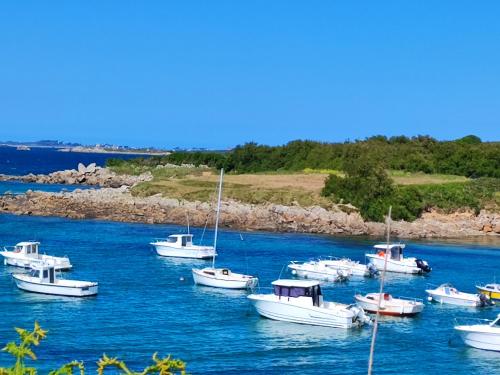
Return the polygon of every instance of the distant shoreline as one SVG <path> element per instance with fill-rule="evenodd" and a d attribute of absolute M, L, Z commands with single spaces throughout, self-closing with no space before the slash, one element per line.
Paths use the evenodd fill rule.
<path fill-rule="evenodd" d="M 138 151 L 131 149 L 130 151 L 118 150 L 112 150 L 94 147 L 82 147 L 78 146 L 76 147 L 64 147 L 58 148 L 58 152 L 64 152 L 87 153 L 112 154 L 134 155 L 138 155 L 161 156 L 165 156 L 171 154 L 171 152 L 165 151 Z"/>
<path fill-rule="evenodd" d="M 25 148 L 27 149 L 22 151 L 28 151 L 33 148 L 55 149 L 59 152 L 89 153 L 106 154 L 134 155 L 153 156 L 165 156 L 171 154 L 171 152 L 165 151 L 142 151 L 138 150 L 130 149 L 130 151 L 120 150 L 115 150 L 96 147 L 92 147 L 76 146 L 72 147 L 64 146 L 47 145 L 25 144 L 11 144 L 1 143 L 0 147 L 9 147 L 18 149 L 21 148 Z"/>

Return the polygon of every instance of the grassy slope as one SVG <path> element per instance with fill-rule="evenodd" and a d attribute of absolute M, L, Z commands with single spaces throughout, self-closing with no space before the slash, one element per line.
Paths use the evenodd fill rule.
<path fill-rule="evenodd" d="M 301 173 L 275 173 L 245 174 L 237 175 L 229 174 L 225 176 L 224 191 L 224 197 L 244 202 L 256 204 L 263 203 L 273 203 L 290 205 L 296 202 L 303 206 L 319 205 L 326 208 L 332 206 L 332 201 L 320 195 L 325 179 L 329 173 L 338 173 L 338 171 L 321 171 L 307 170 Z M 196 168 L 172 168 L 148 169 L 144 167 L 136 170 L 114 169 L 120 173 L 139 173 L 149 170 L 153 173 L 154 177 L 153 181 L 142 183 L 133 188 L 133 194 L 139 196 L 150 196 L 156 194 L 161 194 L 166 197 L 189 200 L 208 201 L 213 201 L 216 185 L 218 178 L 218 173 L 211 170 Z M 405 185 L 422 185 L 456 183 L 461 183 L 467 181 L 466 177 L 447 175 L 431 175 L 420 173 L 409 173 L 391 170 L 390 174 L 396 184 Z"/>

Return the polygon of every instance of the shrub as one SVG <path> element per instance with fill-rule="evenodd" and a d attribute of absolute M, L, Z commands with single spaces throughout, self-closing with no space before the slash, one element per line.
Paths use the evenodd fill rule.
<path fill-rule="evenodd" d="M 37 369 L 34 367 L 29 367 L 25 365 L 25 359 L 28 357 L 35 361 L 37 358 L 33 350 L 33 346 L 38 346 L 42 340 L 46 338 L 47 331 L 43 330 L 38 323 L 35 322 L 33 331 L 29 331 L 19 328 L 15 328 L 20 338 L 19 343 L 14 342 L 10 342 L 2 349 L 15 358 L 14 366 L 6 368 L 0 367 L 0 375 L 22 375 L 26 374 L 33 375 L 37 375 Z M 142 372 L 135 372 L 129 369 L 125 363 L 115 358 L 110 358 L 104 354 L 97 363 L 98 366 L 97 371 L 99 375 L 102 375 L 107 367 L 113 367 L 128 375 L 133 375 L 158 374 L 163 375 L 186 374 L 186 366 L 184 362 L 170 357 L 158 358 L 156 352 L 153 356 L 153 364 L 147 367 Z M 78 371 L 82 375 L 84 375 L 85 369 L 83 362 L 77 361 L 72 361 L 49 373 L 49 375 L 61 375 L 63 374 L 72 375 L 74 371 Z"/>

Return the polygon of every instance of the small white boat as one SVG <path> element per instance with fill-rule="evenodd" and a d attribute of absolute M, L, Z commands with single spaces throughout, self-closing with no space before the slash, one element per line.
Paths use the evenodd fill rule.
<path fill-rule="evenodd" d="M 13 274 L 12 276 L 18 288 L 29 292 L 54 295 L 76 297 L 84 297 L 96 295 L 98 291 L 98 283 L 92 282 L 72 280 L 62 279 L 58 278 L 54 265 L 50 265 L 46 263 L 34 263 L 31 270 L 28 274 Z"/>
<path fill-rule="evenodd" d="M 236 289 L 247 289 L 255 287 L 258 283 L 258 279 L 252 276 L 233 272 L 227 268 L 215 268 L 215 256 L 212 260 L 212 267 L 207 267 L 200 269 L 192 269 L 192 273 L 195 284 L 219 288 Z M 213 248 L 215 252 L 217 246 L 218 227 L 220 215 L 220 208 L 222 191 L 222 187 L 224 171 L 221 169 L 218 191 L 218 198 Z"/>
<path fill-rule="evenodd" d="M 192 269 L 193 278 L 195 283 L 201 285 L 220 288 L 235 289 L 250 289 L 255 287 L 258 282 L 257 278 L 249 275 L 234 273 L 230 270 L 226 268 L 214 268 L 209 267 L 201 269 Z"/>
<path fill-rule="evenodd" d="M 489 283 L 491 284 L 480 285 L 476 285 L 476 289 L 477 289 L 479 293 L 483 294 L 489 297 L 490 299 L 500 301 L 500 284 L 496 283 Z"/>
<path fill-rule="evenodd" d="M 4 258 L 4 264 L 7 265 L 26 268 L 30 268 L 30 265 L 35 262 L 49 262 L 54 265 L 55 269 L 59 271 L 69 270 L 73 267 L 67 257 L 61 257 L 51 256 L 39 253 L 40 242 L 32 241 L 25 241 L 27 242 L 22 242 L 10 247 L 4 247 L 4 251 L 1 251 L 0 253 Z"/>
<path fill-rule="evenodd" d="M 388 293 L 382 293 L 379 312 L 380 315 L 399 316 L 413 316 L 423 311 L 424 307 L 423 301 L 417 299 L 413 299 L 401 297 L 394 297 Z M 380 294 L 378 293 L 369 293 L 365 295 L 356 294 L 355 299 L 358 305 L 362 307 L 366 311 L 372 313 L 377 313 Z"/>
<path fill-rule="evenodd" d="M 495 351 L 500 351 L 500 314 L 492 321 L 482 321 L 475 324 L 457 325 L 454 328 L 459 334 L 466 345 L 479 349 Z"/>
<path fill-rule="evenodd" d="M 412 257 L 405 258 L 403 254 L 404 244 L 378 244 L 374 246 L 376 252 L 374 253 L 365 254 L 372 264 L 380 271 L 384 269 L 385 258 L 387 252 L 387 267 L 386 271 L 391 272 L 414 274 L 425 274 L 430 272 L 431 268 L 426 261 Z"/>
<path fill-rule="evenodd" d="M 482 307 L 489 306 L 494 304 L 487 296 L 483 294 L 479 294 L 465 293 L 457 290 L 453 285 L 447 283 L 441 285 L 435 289 L 429 289 L 425 291 L 429 296 L 429 300 L 443 304 L 450 304 L 459 306 L 472 307 Z"/>
<path fill-rule="evenodd" d="M 195 259 L 212 259 L 217 255 L 213 246 L 202 246 L 193 244 L 193 234 L 175 234 L 170 236 L 166 239 L 158 240 L 150 243 L 155 249 L 158 255 L 166 257 L 190 258 Z"/>
<path fill-rule="evenodd" d="M 348 259 L 334 259 L 318 260 L 313 260 L 306 262 L 302 262 L 292 261 L 288 266 L 292 274 L 302 278 L 307 278 L 326 281 L 334 281 L 334 282 L 347 280 L 350 276 L 372 277 L 378 274 L 378 270 L 371 264 L 367 265 L 361 264 L 359 262 Z"/>
<path fill-rule="evenodd" d="M 251 294 L 248 297 L 260 315 L 270 319 L 297 323 L 340 328 L 351 328 L 361 326 L 371 321 L 370 319 L 359 306 L 324 301 L 320 286 L 319 281 L 307 280 L 280 279 L 273 282 L 274 293 L 270 294 Z"/>

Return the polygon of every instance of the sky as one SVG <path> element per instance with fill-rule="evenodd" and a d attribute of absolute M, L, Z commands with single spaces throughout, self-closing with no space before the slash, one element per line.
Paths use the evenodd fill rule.
<path fill-rule="evenodd" d="M 297 139 L 340 142 L 381 134 L 389 136 L 427 134 L 440 139 L 455 139 L 472 133 L 488 141 L 500 141 L 500 2 L 494 1 L 268 1 L 23 1 L 5 0 L 0 5 L 0 140 L 32 141 L 42 139 L 54 139 L 87 144 L 108 143 L 134 146 L 227 148 L 250 141 L 274 145 Z"/>

